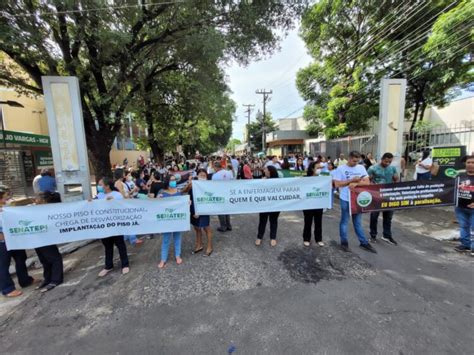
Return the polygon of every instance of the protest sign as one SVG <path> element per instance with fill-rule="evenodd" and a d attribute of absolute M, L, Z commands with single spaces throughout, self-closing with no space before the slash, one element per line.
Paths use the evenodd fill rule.
<path fill-rule="evenodd" d="M 291 170 L 285 169 L 281 169 L 283 170 L 278 170 L 279 174 L 279 176 L 281 172 L 282 177 L 297 177 L 306 176 L 307 172 L 305 171 Z"/>
<path fill-rule="evenodd" d="M 354 188 L 351 192 L 351 214 L 367 212 L 393 210 L 422 207 L 447 206 L 456 204 L 456 179 L 445 179 L 447 180 L 427 181 L 415 181 L 386 184 L 380 184 L 361 186 Z"/>
<path fill-rule="evenodd" d="M 86 239 L 96 239 L 119 235 L 135 235 L 189 230 L 190 211 L 188 195 L 168 198 L 148 200 L 133 199 L 115 200 L 95 200 L 91 202 L 86 201 L 19 207 L 4 207 L 2 216 L 4 233 L 8 250 L 19 249 L 28 249 L 48 245 L 57 244 Z"/>
<path fill-rule="evenodd" d="M 462 159 L 466 154 L 466 146 L 450 146 L 448 147 L 433 147 L 431 153 L 433 160 L 435 164 L 439 165 L 439 170 L 437 176 L 442 179 L 447 177 L 454 178 L 458 176 L 459 170 L 464 169 L 464 164 L 462 163 Z"/>
<path fill-rule="evenodd" d="M 212 181 L 193 181 L 193 192 L 194 204 L 197 214 L 206 215 L 241 214 L 261 212 L 289 211 L 332 207 L 332 177 L 305 177 L 303 178 L 282 178 L 250 180 Z"/>

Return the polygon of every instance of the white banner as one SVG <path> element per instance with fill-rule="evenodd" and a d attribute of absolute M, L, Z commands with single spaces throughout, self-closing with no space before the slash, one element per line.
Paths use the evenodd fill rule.
<path fill-rule="evenodd" d="M 58 244 L 74 241 L 89 239 L 96 239 L 119 235 L 136 235 L 190 230 L 190 217 L 189 196 L 180 196 L 160 199 L 146 200 L 133 199 L 125 200 L 95 200 L 91 202 L 84 201 L 21 207 L 4 207 L 2 216 L 4 233 L 8 250 L 19 249 L 29 249 L 47 245 Z"/>
<path fill-rule="evenodd" d="M 200 215 L 211 215 L 240 214 L 262 212 L 288 211 L 323 208 L 332 208 L 332 178 L 328 176 L 320 176 L 316 177 L 284 178 L 220 181 L 192 181 L 195 212 Z"/>

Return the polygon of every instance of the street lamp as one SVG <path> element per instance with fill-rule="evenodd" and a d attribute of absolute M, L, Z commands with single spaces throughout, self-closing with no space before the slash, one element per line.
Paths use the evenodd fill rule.
<path fill-rule="evenodd" d="M 3 109 L 1 106 L 1 105 L 5 105 L 13 107 L 21 108 L 25 108 L 24 107 L 21 103 L 11 100 L 7 100 L 5 101 L 0 101 L 0 117 L 2 128 L 1 127 L 2 133 L 3 143 L 3 147 L 6 148 L 5 130 L 4 127 Z"/>

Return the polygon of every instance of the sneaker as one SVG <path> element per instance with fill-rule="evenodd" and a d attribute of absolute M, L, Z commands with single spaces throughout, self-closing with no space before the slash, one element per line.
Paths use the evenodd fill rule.
<path fill-rule="evenodd" d="M 385 236 L 381 237 L 382 240 L 390 244 L 397 245 L 397 242 L 391 237 L 386 237 Z"/>
<path fill-rule="evenodd" d="M 463 245 L 459 245 L 455 247 L 454 246 L 454 250 L 461 253 L 466 252 L 471 250 L 470 248 Z"/>
<path fill-rule="evenodd" d="M 219 227 L 218 229 L 217 227 L 217 231 L 222 232 L 226 232 L 227 230 L 227 228 L 223 228 Z"/>
<path fill-rule="evenodd" d="M 364 249 L 365 250 L 373 253 L 377 253 L 377 252 L 369 243 L 367 244 L 360 244 L 360 248 Z"/>
<path fill-rule="evenodd" d="M 320 241 L 322 242 L 317 242 L 317 244 L 319 247 L 323 247 L 325 245 L 324 242 Z"/>
<path fill-rule="evenodd" d="M 372 243 L 376 243 L 376 239 L 377 241 L 376 236 L 371 236 L 370 239 L 371 244 Z"/>
<path fill-rule="evenodd" d="M 345 252 L 350 252 L 349 245 L 346 243 L 341 243 L 341 250 Z"/>
<path fill-rule="evenodd" d="M 227 227 L 227 231 L 232 231 L 232 227 Z"/>

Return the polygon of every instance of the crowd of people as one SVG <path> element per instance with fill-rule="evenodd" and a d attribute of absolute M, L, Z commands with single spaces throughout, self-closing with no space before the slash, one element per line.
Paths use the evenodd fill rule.
<path fill-rule="evenodd" d="M 113 200 L 139 198 L 158 199 L 187 194 L 191 196 L 191 223 L 195 233 L 195 242 L 192 254 L 201 254 L 208 257 L 213 253 L 213 233 L 210 216 L 198 215 L 194 206 L 192 185 L 194 180 L 270 179 L 283 177 L 283 170 L 299 171 L 304 176 L 332 175 L 334 193 L 338 193 L 341 213 L 339 226 L 340 246 L 343 251 L 349 252 L 348 226 L 350 218 L 362 249 L 376 254 L 374 246 L 378 239 L 378 223 L 380 212 L 371 212 L 370 218 L 369 240 L 362 225 L 363 214 L 350 214 L 350 191 L 353 187 L 375 184 L 397 183 L 405 177 L 405 163 L 401 161 L 401 170 L 392 165 L 394 157 L 391 153 L 385 153 L 377 163 L 369 152 L 365 155 L 353 150 L 347 157 L 342 153 L 335 160 L 322 156 L 312 157 L 297 155 L 285 157 L 270 156 L 265 158 L 253 157 L 238 157 L 231 155 L 200 157 L 190 161 L 169 158 L 162 163 L 140 160 L 136 168 L 128 168 L 128 162 L 124 161 L 124 166 L 114 168 L 113 177 L 102 177 L 97 184 L 97 199 Z M 455 248 L 458 252 L 472 251 L 472 229 L 474 225 L 474 156 L 467 156 L 465 162 L 467 171 L 460 175 L 460 187 L 459 203 L 455 210 L 461 230 L 461 244 Z M 25 263 L 26 253 L 20 250 L 7 251 L 3 236 L 0 229 L 0 286 L 3 294 L 8 297 L 21 296 L 21 291 L 17 290 L 8 271 L 11 259 L 14 259 L 19 283 L 22 288 L 37 282 L 29 276 Z M 35 249 L 44 270 L 44 279 L 38 287 L 43 293 L 53 289 L 63 281 L 62 258 L 57 246 L 48 246 Z M 98 276 L 103 277 L 113 270 L 114 245 L 119 250 L 122 274 L 130 273 L 126 241 L 133 245 L 142 244 L 144 239 L 135 235 L 121 236 L 102 238 L 105 254 L 105 264 Z M 310 247 L 313 233 L 316 246 L 324 247 L 322 228 L 324 209 L 303 210 L 304 226 L 302 231 L 303 247 Z M 269 223 L 270 244 L 274 248 L 277 244 L 278 219 L 281 212 L 262 212 L 259 216 L 255 245 L 260 248 Z M 183 263 L 181 252 L 182 232 L 163 233 L 159 268 L 165 268 L 168 262 L 170 245 L 173 240 L 175 261 L 178 265 Z M 54 179 L 49 171 L 43 171 L 38 181 L 38 204 L 61 202 L 56 190 Z M 393 211 L 383 211 L 382 216 L 383 224 L 381 240 L 397 246 L 391 230 Z M 433 163 L 425 152 L 416 165 L 417 179 L 430 179 L 429 172 Z M 219 223 L 217 231 L 224 233 L 232 230 L 231 215 L 218 215 Z M 6 204 L 10 197 L 9 188 L 1 187 L 0 192 L 0 207 Z M 207 243 L 202 240 L 205 234 Z"/>

